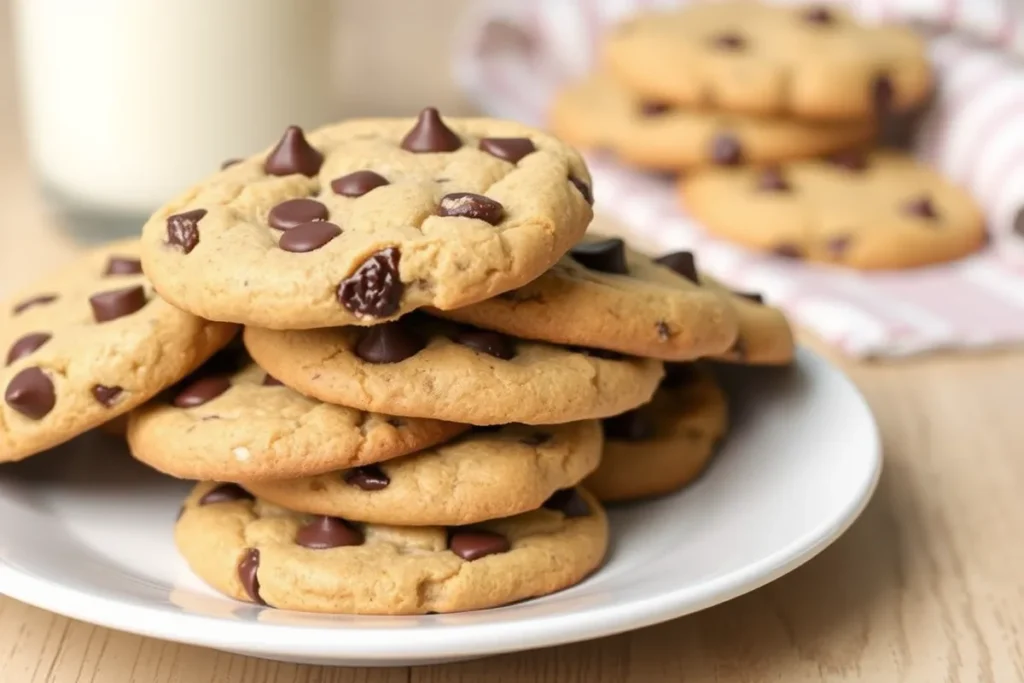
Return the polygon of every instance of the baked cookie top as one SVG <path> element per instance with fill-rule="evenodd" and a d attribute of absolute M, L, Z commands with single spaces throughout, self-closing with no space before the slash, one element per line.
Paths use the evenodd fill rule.
<path fill-rule="evenodd" d="M 609 416 L 648 402 L 662 376 L 662 364 L 656 360 L 627 357 L 605 351 L 567 348 L 511 338 L 495 332 L 464 327 L 419 314 L 370 328 L 347 327 L 300 331 L 275 331 L 249 327 L 244 332 L 245 343 L 256 362 L 278 379 L 306 395 L 325 401 L 370 410 L 479 425 L 516 423 L 557 424 Z"/>
<path fill-rule="evenodd" d="M 432 525 L 464 525 L 526 512 L 540 507 L 556 490 L 573 487 L 597 467 L 601 457 L 602 437 L 598 421 L 584 421 L 540 428 L 508 424 L 497 429 L 478 428 L 450 442 L 373 465 L 299 479 L 246 482 L 242 486 L 259 497 L 292 510 L 376 523 L 413 526 Z"/>
<path fill-rule="evenodd" d="M 923 40 L 909 28 L 897 26 L 870 26 L 859 23 L 845 11 L 831 6 L 780 6 L 740 0 L 693 4 L 682 8 L 641 13 L 612 29 L 605 44 L 604 61 L 611 74 L 647 100 L 708 107 L 763 116 L 793 115 L 811 119 L 866 119 L 880 110 L 905 110 L 926 99 L 934 81 Z"/>
<path fill-rule="evenodd" d="M 194 572 L 214 588 L 237 599 L 279 608 L 315 612 L 357 614 L 408 614 L 443 613 L 487 608 L 554 592 L 580 581 L 602 562 L 608 543 L 607 517 L 595 499 L 579 488 L 558 492 L 540 509 L 506 519 L 493 520 L 469 527 L 400 527 L 354 523 L 337 518 L 302 515 L 253 498 L 236 486 L 200 482 L 186 501 L 174 531 L 177 546 Z"/>
<path fill-rule="evenodd" d="M 601 501 L 623 501 L 663 494 L 679 489 L 694 479 L 702 472 L 727 428 L 728 408 L 726 397 L 713 375 L 706 367 L 691 363 L 666 365 L 666 376 L 651 402 L 637 409 L 602 421 L 605 438 L 604 451 L 600 467 L 585 480 L 585 486 Z"/>
<path fill-rule="evenodd" d="M 473 303 L 526 283 L 554 263 L 582 235 L 592 216 L 589 174 L 577 152 L 552 136 L 516 123 L 486 119 L 441 119 L 434 109 L 424 110 L 417 119 L 352 120 L 322 128 L 308 135 L 291 127 L 273 149 L 226 167 L 161 208 L 143 227 L 144 268 L 161 295 L 180 307 L 204 317 L 277 329 L 301 329 L 342 325 L 372 325 L 427 305 L 446 309 Z"/>
<path fill-rule="evenodd" d="M 229 367 L 210 363 L 170 392 L 132 411 L 127 434 L 132 453 L 137 459 L 165 473 L 187 479 L 230 481 L 294 478 L 379 462 L 438 444 L 468 429 L 466 425 L 423 419 L 394 417 L 321 402 L 307 397 L 283 385 L 245 357 L 244 349 Z"/>
<path fill-rule="evenodd" d="M 755 116 L 667 104 L 645 99 L 607 75 L 596 73 L 562 90 L 555 99 L 549 116 L 551 128 L 561 139 L 582 149 L 606 149 L 630 164 L 648 169 L 672 171 L 715 165 L 761 164 L 818 155 L 859 146 L 872 138 L 876 127 L 872 119 L 831 122 L 804 121 L 788 118 Z"/>
<path fill-rule="evenodd" d="M 562 260 L 530 284 L 496 297 L 465 308 L 435 313 L 441 316 L 519 337 L 577 346 L 605 349 L 631 355 L 669 360 L 686 360 L 728 351 L 737 336 L 737 317 L 728 297 L 717 290 L 701 286 L 691 258 L 688 272 L 679 262 L 680 273 L 626 247 L 622 239 L 594 237 L 575 246 Z"/>
<path fill-rule="evenodd" d="M 913 158 L 897 152 L 876 151 L 868 154 L 846 153 L 823 159 L 796 161 L 770 168 L 711 169 L 680 183 L 681 198 L 688 211 L 712 233 L 743 245 L 789 257 L 865 269 L 907 268 L 960 258 L 982 247 L 987 237 L 981 209 L 968 194 Z"/>
<path fill-rule="evenodd" d="M 0 462 L 18 460 L 58 444 L 122 415 L 189 373 L 232 339 L 238 329 L 232 325 L 205 321 L 170 305 L 155 294 L 140 269 L 138 242 L 133 240 L 114 243 L 85 253 L 60 270 L 43 278 L 0 305 L 0 347 L 6 355 L 0 378 L 5 400 L 0 405 Z"/>

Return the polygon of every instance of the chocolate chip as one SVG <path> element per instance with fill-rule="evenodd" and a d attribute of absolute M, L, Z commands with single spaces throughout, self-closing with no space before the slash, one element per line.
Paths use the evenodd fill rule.
<path fill-rule="evenodd" d="M 147 303 L 145 289 L 142 285 L 98 293 L 88 299 L 93 312 L 93 317 L 97 323 L 107 322 L 133 313 L 143 308 Z"/>
<path fill-rule="evenodd" d="M 528 138 L 484 138 L 479 141 L 479 149 L 491 155 L 514 164 L 518 163 L 522 158 L 536 151 L 536 145 Z"/>
<path fill-rule="evenodd" d="M 204 209 L 196 209 L 169 216 L 166 220 L 166 228 L 168 244 L 181 247 L 184 253 L 188 254 L 196 247 L 200 240 L 198 228 L 199 223 L 208 212 Z"/>
<path fill-rule="evenodd" d="M 737 33 L 728 32 L 719 34 L 713 37 L 711 42 L 715 47 L 726 50 L 738 51 L 744 48 L 746 44 L 745 38 Z"/>
<path fill-rule="evenodd" d="M 466 530 L 451 532 L 448 544 L 450 550 L 465 561 L 474 561 L 489 555 L 507 552 L 512 548 L 506 537 L 496 533 L 483 531 Z"/>
<path fill-rule="evenodd" d="M 660 102 L 645 102 L 640 105 L 641 115 L 648 117 L 652 117 L 659 116 L 667 112 L 671 109 L 670 105 Z"/>
<path fill-rule="evenodd" d="M 623 240 L 618 238 L 611 238 L 598 241 L 581 243 L 574 246 L 570 251 L 572 258 L 589 269 L 605 273 L 620 274 L 628 274 L 628 269 L 625 251 L 625 244 Z"/>
<path fill-rule="evenodd" d="M 38 367 L 30 367 L 22 370 L 14 376 L 7 386 L 5 393 L 5 402 L 14 410 L 31 419 L 38 420 L 46 416 L 55 406 L 56 398 L 53 384 L 49 377 Z"/>
<path fill-rule="evenodd" d="M 656 262 L 667 267 L 679 275 L 696 284 L 699 284 L 699 278 L 692 252 L 688 251 L 681 251 L 667 254 L 657 259 Z"/>
<path fill-rule="evenodd" d="M 48 304 L 57 300 L 58 296 L 55 294 L 42 294 L 25 300 L 15 305 L 13 309 L 13 314 L 16 315 L 21 313 L 30 308 Z"/>
<path fill-rule="evenodd" d="M 803 19 L 811 23 L 822 25 L 829 25 L 833 23 L 835 19 L 834 15 L 828 8 L 821 6 L 812 6 L 805 9 L 802 13 Z"/>
<path fill-rule="evenodd" d="M 569 182 L 573 184 L 581 194 L 588 204 L 593 205 L 594 200 L 591 188 L 587 183 L 573 175 L 568 176 Z"/>
<path fill-rule="evenodd" d="M 405 425 L 405 421 L 401 418 L 392 416 L 387 418 L 386 423 L 397 429 L 401 428 Z"/>
<path fill-rule="evenodd" d="M 884 114 L 892 110 L 893 100 L 895 92 L 891 79 L 885 74 L 880 74 L 873 81 L 871 94 L 876 114 Z"/>
<path fill-rule="evenodd" d="M 46 343 L 52 338 L 51 334 L 43 332 L 38 332 L 26 334 L 13 343 L 8 352 L 6 359 L 6 365 L 9 365 L 19 359 L 29 355 L 38 349 Z"/>
<path fill-rule="evenodd" d="M 272 376 L 268 372 L 265 376 L 262 382 L 262 386 L 283 386 L 283 383 L 278 380 Z"/>
<path fill-rule="evenodd" d="M 223 161 L 220 166 L 220 170 L 224 170 L 241 162 L 243 160 L 239 158 L 230 158 Z"/>
<path fill-rule="evenodd" d="M 244 489 L 236 484 L 230 483 L 225 483 L 217 486 L 206 493 L 199 499 L 198 504 L 200 506 L 230 502 L 250 500 L 254 500 L 254 496 Z"/>
<path fill-rule="evenodd" d="M 301 128 L 297 126 L 289 126 L 277 144 L 267 157 L 264 163 L 264 171 L 270 175 L 279 176 L 284 176 L 298 173 L 308 177 L 313 177 L 318 173 L 323 161 L 323 155 L 308 143 Z"/>
<path fill-rule="evenodd" d="M 462 147 L 462 142 L 458 135 L 445 125 L 436 108 L 431 107 L 421 111 L 414 126 L 405 136 L 401 142 L 401 148 L 407 151 L 416 153 L 437 152 L 452 152 Z"/>
<path fill-rule="evenodd" d="M 640 441 L 652 439 L 656 434 L 655 424 L 640 410 L 633 410 L 610 418 L 604 419 L 601 424 L 606 438 L 614 440 L 631 441 Z"/>
<path fill-rule="evenodd" d="M 342 233 L 341 228 L 333 223 L 325 221 L 317 221 L 299 225 L 283 234 L 278 245 L 281 250 L 296 253 L 307 253 L 321 248 L 338 236 Z"/>
<path fill-rule="evenodd" d="M 713 139 L 711 145 L 711 157 L 713 162 L 719 165 L 733 166 L 741 164 L 743 160 L 743 152 L 740 143 L 733 135 L 726 133 L 719 133 Z"/>
<path fill-rule="evenodd" d="M 505 360 L 509 360 L 516 356 L 516 350 L 514 340 L 504 335 L 492 331 L 473 329 L 460 330 L 451 338 L 456 342 L 480 352 Z"/>
<path fill-rule="evenodd" d="M 663 321 L 656 322 L 656 330 L 659 340 L 664 341 L 668 341 L 672 336 L 670 328 L 667 323 Z"/>
<path fill-rule="evenodd" d="M 140 260 L 135 258 L 112 256 L 108 261 L 103 276 L 118 275 L 141 274 L 143 272 Z"/>
<path fill-rule="evenodd" d="M 848 236 L 838 236 L 829 238 L 825 243 L 825 250 L 834 258 L 840 258 L 847 250 L 851 242 L 851 238 Z"/>
<path fill-rule="evenodd" d="M 763 296 L 759 293 L 753 292 L 747 292 L 735 290 L 731 290 L 733 294 L 741 297 L 758 304 L 763 304 L 764 300 Z"/>
<path fill-rule="evenodd" d="M 827 157 L 827 160 L 833 164 L 851 172 L 859 172 L 865 170 L 868 165 L 867 157 L 861 151 L 852 150 L 850 151 L 840 152 Z"/>
<path fill-rule="evenodd" d="M 317 221 L 323 221 L 328 218 L 329 212 L 326 206 L 320 202 L 309 198 L 297 198 L 283 201 L 272 208 L 268 215 L 268 223 L 270 227 L 282 230 L 290 230 L 306 223 Z"/>
<path fill-rule="evenodd" d="M 339 195 L 351 197 L 360 197 L 379 187 L 388 185 L 389 181 L 379 174 L 369 170 L 360 170 L 335 179 L 330 184 L 333 191 Z"/>
<path fill-rule="evenodd" d="M 481 220 L 491 225 L 496 225 L 501 222 L 504 216 L 504 208 L 501 203 L 482 195 L 465 192 L 446 194 L 441 198 L 437 215 L 445 217 L 461 217 Z"/>
<path fill-rule="evenodd" d="M 123 393 L 123 388 L 119 386 L 107 386 L 98 384 L 91 387 L 91 392 L 95 400 L 106 407 L 112 407 L 117 400 Z"/>
<path fill-rule="evenodd" d="M 227 377 L 214 375 L 200 378 L 193 381 L 178 392 L 172 401 L 173 406 L 180 408 L 190 408 L 200 406 L 206 403 L 227 391 L 232 385 Z"/>
<path fill-rule="evenodd" d="M 383 364 L 400 362 L 415 355 L 425 347 L 425 341 L 403 321 L 400 320 L 367 328 L 356 345 L 354 351 L 356 356 L 368 363 Z"/>
<path fill-rule="evenodd" d="M 339 284 L 337 295 L 339 302 L 346 308 L 357 315 L 376 317 L 387 317 L 396 312 L 405 286 L 399 278 L 400 251 L 393 247 L 378 251 L 361 264 L 354 273 Z"/>
<path fill-rule="evenodd" d="M 780 168 L 774 166 L 770 166 L 761 170 L 758 177 L 757 184 L 757 189 L 762 191 L 775 192 L 785 192 L 790 190 L 791 188 Z"/>
<path fill-rule="evenodd" d="M 590 509 L 588 503 L 579 493 L 575 488 L 560 489 L 550 496 L 543 504 L 544 508 L 560 511 L 568 518 L 582 517 L 590 514 Z"/>
<path fill-rule="evenodd" d="M 263 606 L 267 604 L 261 597 L 259 593 L 260 586 L 257 574 L 260 560 L 260 550 L 253 548 L 248 548 L 243 551 L 242 559 L 240 559 L 237 570 L 238 577 L 246 593 L 252 601 Z"/>
<path fill-rule="evenodd" d="M 538 431 L 530 434 L 519 439 L 520 443 L 529 446 L 534 447 L 542 445 L 548 442 L 553 438 L 552 434 Z"/>
<path fill-rule="evenodd" d="M 297 531 L 295 540 L 297 544 L 303 547 L 319 550 L 348 546 L 354 546 L 363 545 L 364 537 L 361 531 L 351 526 L 344 520 L 336 517 L 324 516 L 318 516 Z"/>
<path fill-rule="evenodd" d="M 376 491 L 384 489 L 389 485 L 390 481 L 389 477 L 376 465 L 370 465 L 353 468 L 345 471 L 342 477 L 347 484 L 355 486 L 364 491 Z"/>
<path fill-rule="evenodd" d="M 666 388 L 675 388 L 692 384 L 697 380 L 699 376 L 694 363 L 685 363 L 681 362 L 671 363 L 664 363 L 665 375 L 660 385 Z"/>
<path fill-rule="evenodd" d="M 936 219 L 938 214 L 930 197 L 926 195 L 922 195 L 907 202 L 903 207 L 905 212 L 916 217 L 927 219 Z"/>
<path fill-rule="evenodd" d="M 803 256 L 802 252 L 798 246 L 788 243 L 784 243 L 776 246 L 772 251 L 775 255 L 786 258 L 795 259 L 801 259 Z"/>

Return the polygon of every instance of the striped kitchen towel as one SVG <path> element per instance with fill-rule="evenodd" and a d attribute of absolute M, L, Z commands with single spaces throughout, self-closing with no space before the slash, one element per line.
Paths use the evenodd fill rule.
<path fill-rule="evenodd" d="M 598 211 L 616 219 L 637 242 L 655 251 L 691 249 L 698 253 L 702 268 L 739 289 L 761 291 L 798 323 L 853 357 L 901 356 L 943 348 L 990 347 L 1024 342 L 1024 219 L 1014 226 L 1024 198 L 1024 6 L 1014 0 L 849 0 L 842 3 L 866 20 L 911 22 L 930 32 L 930 52 L 939 77 L 939 91 L 918 135 L 916 154 L 970 191 L 985 209 L 992 240 L 983 252 L 957 262 L 906 271 L 864 273 L 790 261 L 755 253 L 709 236 L 678 207 L 671 181 L 628 168 L 601 154 L 588 155 Z M 543 125 L 547 106 L 560 84 L 584 74 L 593 64 L 603 29 L 637 9 L 686 4 L 686 0 L 482 0 L 473 8 L 456 60 L 456 73 L 467 91 L 488 114 Z"/>

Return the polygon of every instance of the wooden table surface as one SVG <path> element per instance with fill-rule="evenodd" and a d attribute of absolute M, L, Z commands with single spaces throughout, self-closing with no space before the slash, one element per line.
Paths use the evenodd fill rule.
<path fill-rule="evenodd" d="M 881 424 L 886 460 L 880 487 L 861 519 L 835 544 L 799 570 L 758 591 L 701 613 L 639 631 L 595 641 L 447 666 L 367 670 L 319 668 L 262 661 L 120 633 L 64 618 L 0 596 L 0 682 L 5 683 L 386 683 L 405 682 L 600 683 L 872 681 L 953 682 L 1024 681 L 1024 456 L 1024 393 L 1024 348 L 1015 351 L 938 356 L 890 363 L 858 364 L 838 360 L 865 394 Z M 350 112 L 408 113 L 429 102 L 455 113 L 466 109 L 449 78 L 447 50 L 463 0 L 342 0 L 340 77 Z M 0 0 L 0 266 L 0 295 L 71 256 L 76 248 L 47 215 L 27 169 L 15 120 L 6 8 Z"/>

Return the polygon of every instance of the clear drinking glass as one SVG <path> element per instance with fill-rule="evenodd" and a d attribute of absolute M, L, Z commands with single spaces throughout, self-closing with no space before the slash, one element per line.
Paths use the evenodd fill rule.
<path fill-rule="evenodd" d="M 91 240 L 136 234 L 145 218 L 164 202 L 216 169 L 224 159 L 252 154 L 273 143 L 289 123 L 310 127 L 329 120 L 332 106 L 329 60 L 330 2 L 322 0 L 12 0 L 21 107 L 30 158 L 45 193 L 78 238 Z"/>

